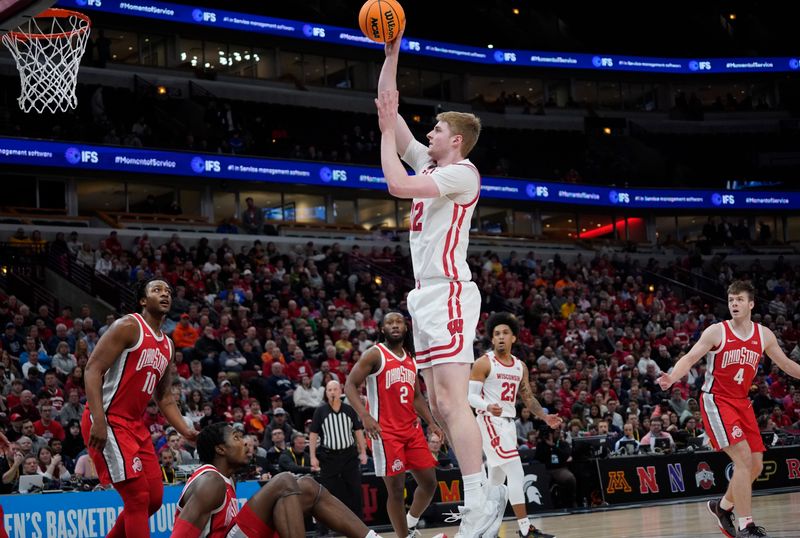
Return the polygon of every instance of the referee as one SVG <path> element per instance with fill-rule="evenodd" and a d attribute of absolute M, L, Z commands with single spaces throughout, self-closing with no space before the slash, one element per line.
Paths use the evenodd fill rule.
<path fill-rule="evenodd" d="M 365 439 L 362 425 L 355 410 L 341 401 L 342 391 L 340 383 L 334 380 L 326 385 L 326 396 L 327 402 L 318 407 L 315 411 L 310 429 L 310 452 L 311 466 L 320 468 L 319 482 L 362 519 L 361 480 L 360 464 L 366 464 L 367 460 Z"/>

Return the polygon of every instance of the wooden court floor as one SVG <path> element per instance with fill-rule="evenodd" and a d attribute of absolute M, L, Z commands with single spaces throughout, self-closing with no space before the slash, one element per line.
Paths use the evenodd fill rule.
<path fill-rule="evenodd" d="M 724 537 L 706 509 L 706 501 L 666 505 L 637 507 L 609 510 L 596 510 L 589 513 L 531 518 L 537 528 L 561 538 L 586 538 L 590 537 L 611 538 L 705 538 Z M 757 496 L 753 500 L 754 518 L 757 524 L 764 527 L 771 538 L 800 538 L 800 492 Z M 500 532 L 500 538 L 513 538 L 517 536 L 516 521 L 506 519 Z M 442 531 L 450 538 L 455 534 L 457 527 L 423 529 L 423 538 L 429 538 Z"/>

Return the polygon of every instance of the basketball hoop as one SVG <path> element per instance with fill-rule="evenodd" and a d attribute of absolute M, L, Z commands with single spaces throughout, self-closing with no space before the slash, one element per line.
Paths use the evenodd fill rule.
<path fill-rule="evenodd" d="M 21 85 L 21 93 L 18 99 L 19 106 L 25 112 L 34 111 L 41 113 L 47 110 L 53 113 L 60 111 L 64 112 L 77 106 L 77 99 L 75 91 L 80 61 L 84 53 L 91 25 L 89 17 L 81 13 L 62 9 L 51 8 L 30 19 L 15 30 L 2 36 L 2 41 L 11 52 L 18 67 Z"/>

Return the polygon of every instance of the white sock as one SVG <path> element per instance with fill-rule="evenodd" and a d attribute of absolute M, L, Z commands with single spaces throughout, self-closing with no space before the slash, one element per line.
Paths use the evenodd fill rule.
<path fill-rule="evenodd" d="M 419 518 L 417 517 L 412 516 L 410 512 L 408 512 L 406 517 L 407 521 L 407 525 L 409 529 L 415 528 L 418 522 L 419 522 Z"/>
<path fill-rule="evenodd" d="M 749 524 L 753 523 L 753 520 L 751 516 L 747 516 L 745 517 L 740 517 L 738 518 L 739 524 L 739 530 L 742 530 L 746 528 Z"/>
<path fill-rule="evenodd" d="M 483 493 L 482 487 L 485 476 L 483 472 L 480 472 L 468 475 L 463 475 L 462 477 L 464 488 L 464 504 L 466 508 L 476 508 L 482 505 L 485 499 L 485 495 Z"/>
<path fill-rule="evenodd" d="M 729 501 L 728 501 L 727 497 L 723 497 L 720 503 L 720 508 L 726 511 L 730 511 L 734 508 L 734 504 Z"/>
<path fill-rule="evenodd" d="M 378 534 L 373 530 L 370 530 L 366 536 L 365 538 L 380 538 Z"/>
<path fill-rule="evenodd" d="M 525 517 L 517 520 L 520 532 L 523 536 L 527 535 L 530 529 L 531 525 L 529 518 Z"/>

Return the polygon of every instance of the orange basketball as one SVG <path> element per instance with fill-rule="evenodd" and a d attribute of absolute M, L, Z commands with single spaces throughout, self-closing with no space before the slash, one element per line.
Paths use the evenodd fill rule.
<path fill-rule="evenodd" d="M 368 0 L 362 7 L 359 14 L 359 23 L 361 31 L 371 40 L 382 43 L 391 42 L 405 25 L 406 20 L 404 11 L 401 5 L 395 0 Z"/>

